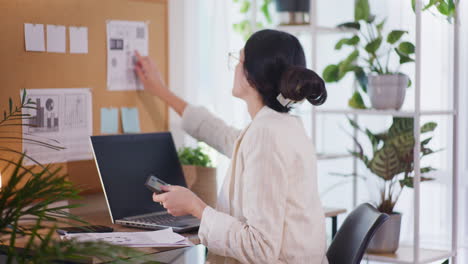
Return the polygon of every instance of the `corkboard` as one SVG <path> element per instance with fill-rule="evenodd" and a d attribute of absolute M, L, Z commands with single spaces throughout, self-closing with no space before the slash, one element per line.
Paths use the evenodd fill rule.
<path fill-rule="evenodd" d="M 100 108 L 105 107 L 138 107 L 141 128 L 142 132 L 168 131 L 168 110 L 166 105 L 157 99 L 142 91 L 107 91 L 106 86 L 107 61 L 106 48 L 106 20 L 149 21 L 149 55 L 154 58 L 162 74 L 167 80 L 168 72 L 168 4 L 166 0 L 9 0 L 0 2 L 1 15 L 0 20 L 0 110 L 8 109 L 8 97 L 12 98 L 16 104 L 20 103 L 20 89 L 49 88 L 92 88 L 93 112 L 93 135 L 100 135 Z M 88 26 L 89 54 L 69 54 L 68 27 L 67 29 L 67 53 L 63 54 L 40 52 L 26 52 L 24 40 L 24 23 L 52 24 L 70 26 Z M 90 160 L 60 164 L 69 175 L 71 181 L 84 187 L 89 192 L 95 192 L 101 189 L 94 161 Z M 21 144 L 0 142 L 0 146 L 7 146 L 19 151 L 23 150 Z M 2 185 L 7 184 L 9 171 L 2 174 Z M 0 153 L 0 158 L 15 159 L 15 155 Z M 20 126 L 8 130 L 13 134 L 21 133 Z M 3 162 L 0 166 L 6 166 Z"/>

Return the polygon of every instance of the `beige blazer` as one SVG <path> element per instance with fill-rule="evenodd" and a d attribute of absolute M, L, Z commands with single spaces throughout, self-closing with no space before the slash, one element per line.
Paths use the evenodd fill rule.
<path fill-rule="evenodd" d="M 316 170 L 316 156 L 313 144 L 306 134 L 301 119 L 289 114 L 276 112 L 268 107 L 263 107 L 245 129 L 240 131 L 227 125 L 204 108 L 189 105 L 183 113 L 182 122 L 183 129 L 192 136 L 210 145 L 231 159 L 231 163 L 218 198 L 216 209 L 208 207 L 204 210 L 198 234 L 203 244 L 209 248 L 209 263 L 310 263 L 314 264 L 327 263 L 325 255 L 326 247 L 326 238 L 324 214 L 318 194 Z"/>

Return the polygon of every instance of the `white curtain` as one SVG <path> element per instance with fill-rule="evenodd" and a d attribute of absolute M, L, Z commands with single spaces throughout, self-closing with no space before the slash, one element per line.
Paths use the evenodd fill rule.
<path fill-rule="evenodd" d="M 228 52 L 240 50 L 244 44 L 240 36 L 232 30 L 232 24 L 235 19 L 231 1 L 209 0 L 186 1 L 182 0 L 171 0 L 170 23 L 174 23 L 170 29 L 171 39 L 170 47 L 171 51 L 171 89 L 192 104 L 203 105 L 228 123 L 238 128 L 243 128 L 250 120 L 246 107 L 241 100 L 232 97 L 231 93 L 234 72 L 228 70 Z M 196 141 L 186 136 L 180 129 L 180 119 L 173 112 L 170 117 L 171 130 L 176 138 L 177 147 L 196 145 Z M 211 150 L 210 155 L 213 159 L 218 171 L 218 187 L 222 184 L 229 162 L 227 158 Z"/>

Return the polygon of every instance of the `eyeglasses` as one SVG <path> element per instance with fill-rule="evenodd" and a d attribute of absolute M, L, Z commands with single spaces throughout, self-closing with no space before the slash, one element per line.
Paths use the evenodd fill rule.
<path fill-rule="evenodd" d="M 239 62 L 241 61 L 240 59 L 239 52 L 229 52 L 228 55 L 228 66 L 229 70 L 234 71 L 236 67 Z"/>

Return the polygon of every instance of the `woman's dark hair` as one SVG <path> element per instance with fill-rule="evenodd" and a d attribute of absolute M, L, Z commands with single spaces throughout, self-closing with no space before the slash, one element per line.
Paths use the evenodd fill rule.
<path fill-rule="evenodd" d="M 253 34 L 247 42 L 244 48 L 244 71 L 247 79 L 251 85 L 255 87 L 262 97 L 264 104 L 273 109 L 279 112 L 289 112 L 292 107 L 282 105 L 276 98 L 281 93 L 284 98 L 299 101 L 306 99 L 313 105 L 320 105 L 324 103 L 327 97 L 327 93 L 324 82 L 315 72 L 306 68 L 306 64 L 304 52 L 300 43 L 296 37 L 288 33 L 275 30 L 262 30 Z"/>

